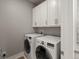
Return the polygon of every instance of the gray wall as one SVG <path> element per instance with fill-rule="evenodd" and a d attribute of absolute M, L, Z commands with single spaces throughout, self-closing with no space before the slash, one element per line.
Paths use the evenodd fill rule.
<path fill-rule="evenodd" d="M 77 20 L 78 18 L 77 22 L 78 20 L 77 25 L 78 26 L 77 29 L 78 32 L 77 33 L 78 36 L 77 39 L 79 43 L 79 0 L 77 0 Z"/>
<path fill-rule="evenodd" d="M 26 0 L 0 0 L 0 48 L 5 48 L 8 54 L 8 56 L 10 56 L 17 53 L 21 51 L 23 51 L 23 46 L 24 34 L 27 33 L 33 32 L 32 25 L 32 10 L 33 4 L 29 2 Z"/>

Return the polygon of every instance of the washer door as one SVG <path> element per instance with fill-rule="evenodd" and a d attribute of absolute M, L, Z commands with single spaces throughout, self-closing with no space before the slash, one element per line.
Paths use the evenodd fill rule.
<path fill-rule="evenodd" d="M 52 55 L 48 52 L 48 50 L 42 46 L 38 46 L 36 49 L 36 59 L 54 59 L 50 56 Z"/>
<path fill-rule="evenodd" d="M 29 55 L 30 52 L 30 48 L 31 50 L 30 44 L 28 39 L 27 38 L 24 42 L 24 48 L 27 54 L 28 53 Z"/>

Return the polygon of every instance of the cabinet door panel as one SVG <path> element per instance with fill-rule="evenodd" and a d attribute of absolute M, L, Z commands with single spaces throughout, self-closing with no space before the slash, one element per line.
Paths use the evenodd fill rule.
<path fill-rule="evenodd" d="M 40 9 L 41 9 L 40 6 L 41 5 L 37 6 L 37 12 L 36 10 L 37 15 L 36 16 L 37 26 L 40 27 L 41 23 L 40 18 L 41 18 L 40 14 L 41 16 Z"/>
<path fill-rule="evenodd" d="M 44 1 L 44 2 L 34 8 L 33 13 L 33 25 L 37 27 L 42 27 L 46 25 L 47 15 L 47 1 Z"/>
<path fill-rule="evenodd" d="M 44 2 L 37 6 L 38 14 L 37 22 L 38 20 L 37 24 L 40 26 L 38 27 L 42 27 L 46 25 L 45 22 L 47 19 L 47 1 L 44 1 Z"/>
<path fill-rule="evenodd" d="M 58 22 L 58 9 L 57 11 L 58 8 L 57 3 L 59 2 L 56 0 L 48 0 L 48 25 L 56 25 Z"/>
<path fill-rule="evenodd" d="M 41 12 L 40 11 L 41 15 L 40 14 L 41 17 L 41 21 L 40 19 L 41 23 L 41 26 L 46 26 L 47 24 L 46 25 L 47 15 L 47 1 L 43 2 L 41 5 L 41 10 L 40 8 Z"/>
<path fill-rule="evenodd" d="M 36 8 L 33 8 L 33 19 L 32 24 L 33 22 L 33 26 L 34 28 L 37 24 L 36 23 Z"/>
<path fill-rule="evenodd" d="M 39 27 L 41 25 L 40 16 L 41 12 L 40 14 L 40 6 L 36 6 L 38 7 L 33 8 L 33 27 Z"/>
<path fill-rule="evenodd" d="M 57 7 L 57 13 L 58 21 L 58 25 L 62 26 L 61 25 L 61 18 L 62 14 L 61 16 L 62 8 L 61 6 L 62 2 L 61 1 L 63 0 L 59 0 L 57 1 L 57 5 L 58 9 Z"/>

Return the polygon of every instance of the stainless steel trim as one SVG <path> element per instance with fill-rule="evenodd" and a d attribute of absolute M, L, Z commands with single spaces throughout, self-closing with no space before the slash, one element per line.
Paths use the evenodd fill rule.
<path fill-rule="evenodd" d="M 64 51 L 61 51 L 61 55 L 64 55 Z"/>

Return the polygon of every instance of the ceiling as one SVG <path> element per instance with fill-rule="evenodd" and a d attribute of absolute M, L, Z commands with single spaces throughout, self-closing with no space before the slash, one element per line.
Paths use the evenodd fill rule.
<path fill-rule="evenodd" d="M 44 1 L 45 0 L 28 0 L 37 5 Z"/>

